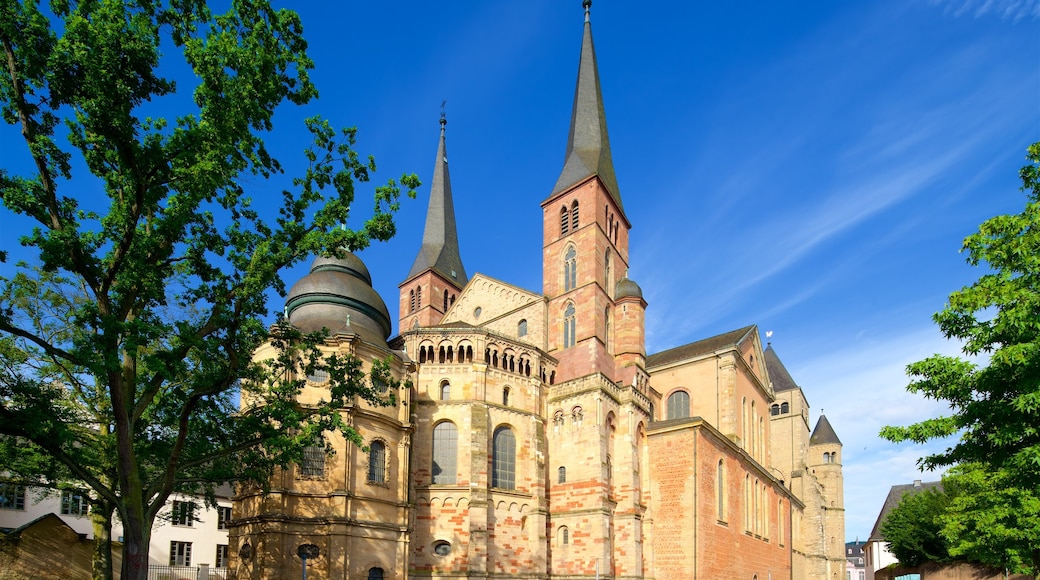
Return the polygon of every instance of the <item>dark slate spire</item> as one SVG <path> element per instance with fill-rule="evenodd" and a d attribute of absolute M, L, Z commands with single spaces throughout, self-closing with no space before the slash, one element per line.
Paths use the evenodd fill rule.
<path fill-rule="evenodd" d="M 623 214 L 623 208 L 612 160 L 607 129 L 589 17 L 590 0 L 584 0 L 585 20 L 577 83 L 564 167 L 552 191 L 550 198 L 591 176 L 597 175 Z"/>
<path fill-rule="evenodd" d="M 445 142 L 445 131 L 446 119 L 442 110 L 440 122 L 441 126 L 439 143 L 430 194 L 430 198 L 421 248 L 405 280 L 409 280 L 429 269 L 433 270 L 445 279 L 462 288 L 468 281 L 462 262 L 459 251 Z"/>
<path fill-rule="evenodd" d="M 817 424 L 810 438 L 810 445 L 829 444 L 833 444 L 842 445 L 826 416 L 821 414 Z"/>
<path fill-rule="evenodd" d="M 788 371 L 778 357 L 771 345 L 768 345 L 764 353 L 767 371 L 770 379 L 772 381 L 774 392 L 780 392 L 799 388 Z"/>

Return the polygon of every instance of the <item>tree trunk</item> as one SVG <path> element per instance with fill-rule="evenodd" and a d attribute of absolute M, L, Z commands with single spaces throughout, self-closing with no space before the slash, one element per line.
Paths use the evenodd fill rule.
<path fill-rule="evenodd" d="M 111 530 L 113 507 L 108 502 L 98 501 L 91 506 L 90 516 L 94 541 L 92 560 L 92 580 L 112 580 L 113 576 L 111 534 Z"/>
<path fill-rule="evenodd" d="M 146 526 L 141 519 L 131 517 L 124 520 L 124 539 L 121 572 L 121 580 L 147 580 L 149 560 L 150 524 Z"/>

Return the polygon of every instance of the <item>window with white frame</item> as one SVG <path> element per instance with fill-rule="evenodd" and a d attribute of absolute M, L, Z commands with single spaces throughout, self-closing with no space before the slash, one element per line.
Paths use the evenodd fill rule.
<path fill-rule="evenodd" d="M 218 506 L 217 510 L 218 514 L 218 529 L 229 529 L 229 523 L 231 519 L 232 515 L 232 508 L 230 507 Z"/>
<path fill-rule="evenodd" d="M 11 482 L 0 482 L 0 509 L 24 511 L 25 507 L 26 486 Z"/>
<path fill-rule="evenodd" d="M 170 546 L 170 566 L 191 566 L 192 542 L 171 541 Z"/>
<path fill-rule="evenodd" d="M 175 501 L 173 503 L 173 508 L 171 516 L 171 521 L 174 526 L 185 526 L 190 527 L 194 525 L 194 519 L 195 505 L 194 502 Z"/>
<path fill-rule="evenodd" d="M 85 491 L 81 490 L 63 490 L 61 496 L 61 511 L 62 515 L 85 516 L 89 514 L 89 497 Z"/>
<path fill-rule="evenodd" d="M 225 568 L 228 566 L 229 558 L 229 546 L 225 544 L 219 544 L 216 546 L 215 565 L 216 568 Z"/>

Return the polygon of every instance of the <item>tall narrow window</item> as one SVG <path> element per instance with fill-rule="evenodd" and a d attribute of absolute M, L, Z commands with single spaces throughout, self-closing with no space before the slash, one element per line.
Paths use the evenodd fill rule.
<path fill-rule="evenodd" d="M 510 391 L 509 387 L 503 387 L 502 403 L 504 406 L 508 406 L 509 404 Z"/>
<path fill-rule="evenodd" d="M 560 216 L 561 230 L 561 236 L 566 235 L 569 230 L 569 213 L 565 205 L 561 210 Z"/>
<path fill-rule="evenodd" d="M 783 402 L 780 407 L 780 413 L 783 414 L 789 413 L 789 403 L 785 402 Z"/>
<path fill-rule="evenodd" d="M 386 483 L 386 445 L 381 441 L 373 441 L 370 445 L 369 452 L 368 481 L 372 483 Z"/>
<path fill-rule="evenodd" d="M 565 545 L 569 544 L 569 531 L 567 527 L 562 527 L 560 535 L 562 544 Z"/>
<path fill-rule="evenodd" d="M 566 292 L 576 288 L 576 250 L 574 246 L 569 246 L 565 253 L 564 276 L 564 288 Z"/>
<path fill-rule="evenodd" d="M 778 502 L 778 507 L 777 511 L 778 517 L 778 542 L 781 547 L 784 543 L 785 522 L 784 519 L 784 508 L 783 501 L 781 498 Z"/>
<path fill-rule="evenodd" d="M 445 312 L 448 308 L 449 304 L 449 294 L 447 290 L 444 291 L 443 300 L 443 309 Z"/>
<path fill-rule="evenodd" d="M 409 292 L 410 305 L 409 308 L 409 312 L 414 312 L 416 308 L 416 300 L 415 293 L 414 289 Z"/>
<path fill-rule="evenodd" d="M 515 460 L 516 444 L 514 435 L 508 427 L 501 427 L 495 430 L 493 437 L 493 462 L 492 487 L 507 489 L 515 489 Z"/>
<path fill-rule="evenodd" d="M 576 313 L 573 303 L 567 305 L 564 314 L 564 348 L 568 348 L 572 346 L 576 343 L 576 338 L 575 334 L 576 330 Z"/>
<path fill-rule="evenodd" d="M 717 466 L 717 483 L 716 487 L 717 513 L 717 519 L 720 521 L 726 521 L 725 512 L 725 476 L 724 461 L 720 459 Z"/>
<path fill-rule="evenodd" d="M 450 383 L 446 380 L 441 382 L 440 387 L 440 400 L 450 400 Z"/>
<path fill-rule="evenodd" d="M 174 501 L 171 516 L 171 523 L 176 526 L 182 526 L 193 527 L 195 519 L 194 515 L 195 509 L 195 502 L 190 502 Z"/>
<path fill-rule="evenodd" d="M 611 343 L 611 307 L 607 306 L 604 310 L 604 341 L 608 352 L 612 352 Z"/>
<path fill-rule="evenodd" d="M 690 401 L 688 392 L 683 391 L 677 391 L 668 397 L 667 419 L 677 419 L 689 417 L 689 405 Z"/>
<path fill-rule="evenodd" d="M 745 503 L 744 507 L 745 517 L 745 530 L 750 531 L 752 530 L 752 517 L 753 501 L 752 490 L 749 476 L 745 475 L 744 487 Z"/>
<path fill-rule="evenodd" d="M 565 465 L 558 468 L 558 483 L 563 484 L 561 483 L 566 483 L 567 479 L 567 474 Z M 562 419 L 562 413 L 561 415 L 561 421 Z"/>
<path fill-rule="evenodd" d="M 579 205 L 576 200 L 572 203 L 571 210 L 571 229 L 576 231 L 579 227 Z"/>
<path fill-rule="evenodd" d="M 520 337 L 526 336 L 528 331 L 528 327 L 527 320 L 526 319 L 519 321 L 518 326 L 517 334 L 519 338 Z"/>
<path fill-rule="evenodd" d="M 421 286 L 420 286 L 416 288 L 416 299 L 417 307 L 421 308 L 422 306 L 422 300 L 421 295 L 422 291 Z"/>
<path fill-rule="evenodd" d="M 605 279 L 605 290 L 609 297 L 613 298 L 614 294 L 615 286 L 613 282 L 613 278 L 612 259 L 610 250 L 608 249 L 605 253 L 604 263 Z"/>
<path fill-rule="evenodd" d="M 226 544 L 217 544 L 216 549 L 215 568 L 225 568 L 228 566 L 229 558 L 229 546 Z"/>
<path fill-rule="evenodd" d="M 445 421 L 436 425 L 433 432 L 432 479 L 432 484 L 455 484 L 457 475 L 456 463 L 457 453 L 457 428 L 451 421 Z"/>

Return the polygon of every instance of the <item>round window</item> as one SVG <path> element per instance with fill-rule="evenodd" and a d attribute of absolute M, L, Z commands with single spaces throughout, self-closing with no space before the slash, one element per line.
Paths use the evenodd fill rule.
<path fill-rule="evenodd" d="M 433 547 L 434 553 L 441 556 L 445 556 L 451 553 L 451 544 L 445 541 L 440 541 L 435 543 Z"/>
<path fill-rule="evenodd" d="M 475 318 L 479 318 L 482 312 L 482 310 L 480 306 L 476 307 L 473 313 Z"/>

